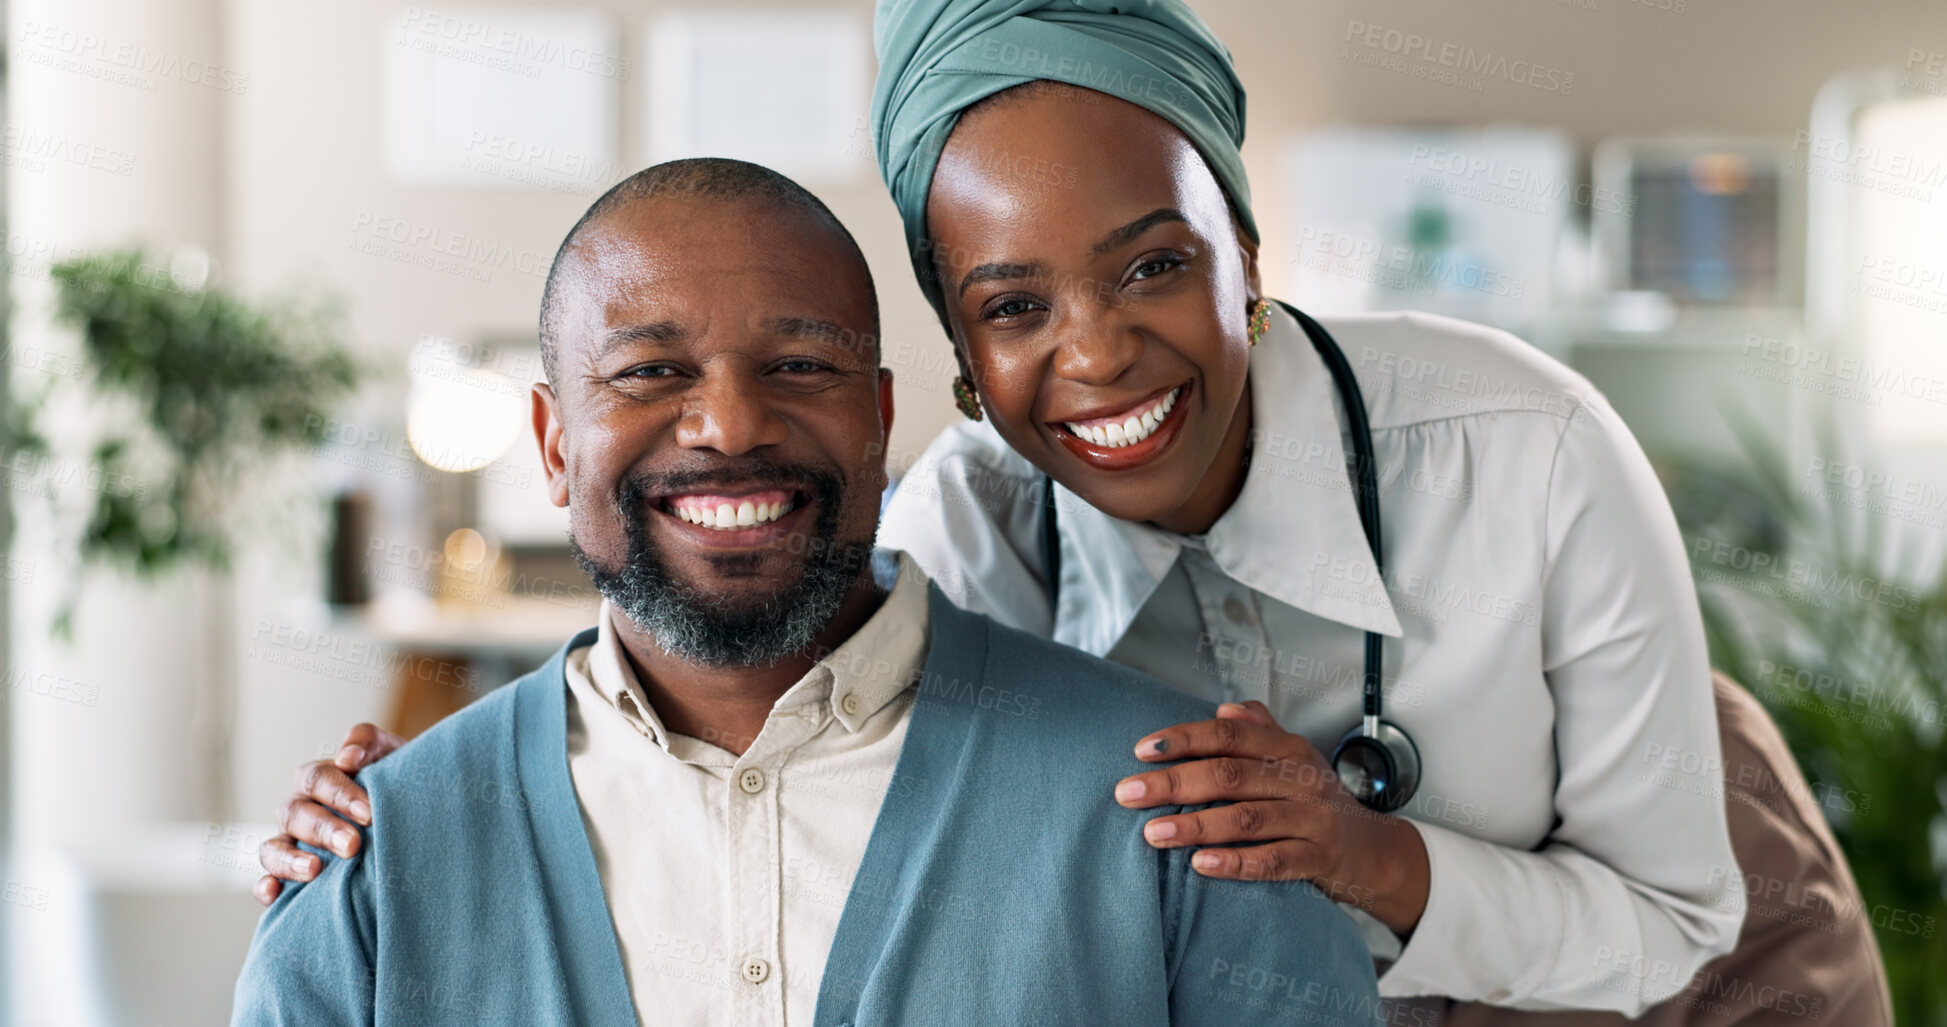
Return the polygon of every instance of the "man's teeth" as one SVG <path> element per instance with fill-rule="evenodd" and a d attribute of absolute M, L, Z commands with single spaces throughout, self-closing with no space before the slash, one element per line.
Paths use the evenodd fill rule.
<path fill-rule="evenodd" d="M 1079 438 L 1105 448 L 1119 448 L 1142 442 L 1149 437 L 1173 408 L 1181 387 L 1177 387 L 1147 408 L 1119 423 L 1111 423 L 1089 426 L 1073 422 L 1065 422 L 1065 427 Z"/>
<path fill-rule="evenodd" d="M 720 530 L 729 530 L 753 526 L 776 520 L 795 507 L 792 500 L 761 504 L 744 501 L 738 504 L 722 503 L 713 508 L 672 505 L 673 514 L 688 522 Z"/>

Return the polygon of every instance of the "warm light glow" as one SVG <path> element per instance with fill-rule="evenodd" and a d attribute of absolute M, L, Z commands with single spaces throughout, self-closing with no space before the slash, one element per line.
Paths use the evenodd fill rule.
<path fill-rule="evenodd" d="M 489 547 L 483 536 L 472 528 L 460 528 L 449 534 L 444 542 L 443 551 L 447 562 L 458 569 L 469 571 L 477 569 L 488 555 Z"/>
<path fill-rule="evenodd" d="M 454 472 L 474 471 L 493 462 L 507 451 L 520 432 L 527 409 L 526 386 L 495 372 L 437 365 L 416 376 L 408 399 L 407 438 L 417 456 L 436 469 Z"/>
<path fill-rule="evenodd" d="M 1749 187 L 1752 177 L 1750 160 L 1743 155 L 1731 153 L 1715 153 L 1696 156 L 1689 164 L 1689 177 L 1694 188 L 1707 195 L 1732 195 L 1741 193 Z"/>

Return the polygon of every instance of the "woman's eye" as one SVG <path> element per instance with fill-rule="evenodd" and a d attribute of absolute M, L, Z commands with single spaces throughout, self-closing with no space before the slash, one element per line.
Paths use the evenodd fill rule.
<path fill-rule="evenodd" d="M 1136 267 L 1131 277 L 1138 280 L 1155 277 L 1182 264 L 1182 259 L 1174 257 L 1161 257 L 1145 261 Z"/>
<path fill-rule="evenodd" d="M 1036 308 L 1036 304 L 1029 300 L 1022 298 L 1008 298 L 1000 301 L 989 307 L 984 315 L 986 319 L 999 319 L 1023 316 Z"/>

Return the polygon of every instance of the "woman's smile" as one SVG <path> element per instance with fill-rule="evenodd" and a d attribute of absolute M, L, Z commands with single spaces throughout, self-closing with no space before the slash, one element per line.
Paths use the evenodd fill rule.
<path fill-rule="evenodd" d="M 1097 408 L 1048 424 L 1053 434 L 1069 452 L 1096 469 L 1116 471 L 1124 470 L 1150 462 L 1169 448 L 1178 437 L 1189 412 L 1186 403 L 1194 387 L 1194 380 L 1155 391 L 1133 403 L 1121 403 Z"/>

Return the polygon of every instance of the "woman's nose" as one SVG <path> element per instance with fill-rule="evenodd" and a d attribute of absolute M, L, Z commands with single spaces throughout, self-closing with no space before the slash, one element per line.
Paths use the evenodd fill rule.
<path fill-rule="evenodd" d="M 1114 381 L 1141 357 L 1142 345 L 1140 337 L 1109 309 L 1067 314 L 1059 340 L 1055 360 L 1055 371 L 1064 378 L 1092 385 L 1105 385 Z"/>
<path fill-rule="evenodd" d="M 677 429 L 677 442 L 685 448 L 709 448 L 728 455 L 740 455 L 765 446 L 784 443 L 788 434 L 788 425 L 775 406 L 773 392 L 747 373 L 718 373 L 707 375 L 687 391 Z"/>

